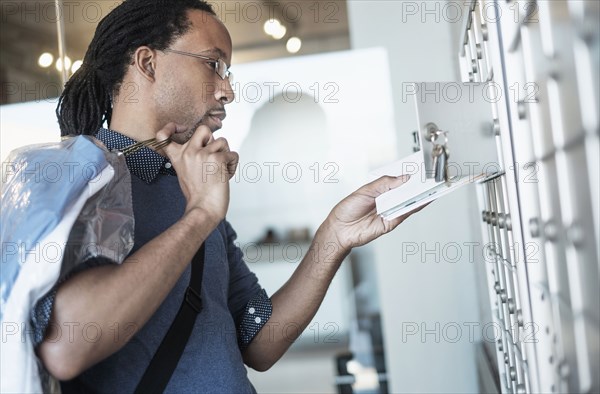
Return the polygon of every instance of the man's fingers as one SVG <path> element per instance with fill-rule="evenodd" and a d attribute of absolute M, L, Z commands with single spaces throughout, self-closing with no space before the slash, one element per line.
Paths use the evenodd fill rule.
<path fill-rule="evenodd" d="M 202 148 L 213 142 L 214 140 L 213 134 L 209 127 L 204 125 L 200 125 L 195 131 L 188 143 L 193 146 L 197 148 Z"/>
<path fill-rule="evenodd" d="M 229 146 L 227 141 L 224 137 L 220 137 L 207 145 L 205 149 L 206 149 L 206 151 L 211 153 L 222 152 L 230 152 Z"/>
<path fill-rule="evenodd" d="M 162 129 L 157 132 L 156 136 L 157 140 L 164 140 L 176 133 L 185 131 L 185 126 L 179 125 L 175 123 L 171 122 L 167 124 L 162 128 Z"/>
<path fill-rule="evenodd" d="M 173 134 L 184 131 L 185 127 L 172 122 L 167 124 L 160 130 L 156 134 L 156 141 L 164 141 L 170 138 Z M 172 149 L 171 144 L 168 144 L 161 149 L 166 153 L 169 158 L 170 156 L 169 152 L 173 150 Z"/>
<path fill-rule="evenodd" d="M 398 177 L 388 176 L 383 176 L 372 182 L 364 186 L 363 185 L 363 190 L 374 197 L 376 197 L 388 191 L 398 187 L 406 183 L 410 179 L 410 175 L 403 175 Z"/>
<path fill-rule="evenodd" d="M 409 212 L 401 216 L 388 221 L 389 225 L 389 231 L 393 230 L 394 229 L 408 218 L 414 214 L 417 213 L 429 205 L 432 202 L 428 202 L 420 207 L 416 208 Z"/>
<path fill-rule="evenodd" d="M 227 163 L 226 161 L 227 166 L 227 170 L 230 176 L 230 180 L 234 175 L 236 170 L 239 162 L 239 157 L 238 153 L 234 152 L 228 152 L 227 155 Z"/>

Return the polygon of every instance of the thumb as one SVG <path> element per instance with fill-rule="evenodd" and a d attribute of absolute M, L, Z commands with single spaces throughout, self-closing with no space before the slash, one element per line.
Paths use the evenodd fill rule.
<path fill-rule="evenodd" d="M 398 187 L 406 183 L 410 179 L 410 175 L 402 175 L 397 177 L 391 176 L 383 176 L 365 186 L 373 197 L 376 197 L 382 194 Z"/>

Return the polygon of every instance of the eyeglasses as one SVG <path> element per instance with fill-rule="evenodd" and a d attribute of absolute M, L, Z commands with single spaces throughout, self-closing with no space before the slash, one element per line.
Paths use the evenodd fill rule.
<path fill-rule="evenodd" d="M 211 63 L 214 64 L 214 68 L 216 73 L 220 78 L 224 80 L 227 78 L 231 84 L 233 81 L 233 74 L 229 69 L 225 61 L 220 58 L 216 59 L 201 55 L 170 49 L 164 49 L 163 52 L 169 52 L 181 55 L 193 57 L 201 59 L 206 60 Z"/>

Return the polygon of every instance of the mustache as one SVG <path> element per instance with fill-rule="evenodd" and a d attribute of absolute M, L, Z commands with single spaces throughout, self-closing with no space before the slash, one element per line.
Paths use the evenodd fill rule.
<path fill-rule="evenodd" d="M 200 120 L 195 123 L 190 129 L 189 131 L 190 135 L 194 133 L 197 128 L 205 123 L 207 117 L 213 116 L 218 118 L 222 121 L 226 118 L 227 114 L 225 108 L 223 107 L 215 107 L 205 112 L 205 113 Z"/>
<path fill-rule="evenodd" d="M 227 115 L 225 109 L 226 108 L 220 107 L 222 108 L 217 108 L 209 110 L 203 117 L 203 119 L 207 117 L 205 116 L 211 116 L 219 118 L 222 122 L 226 117 Z"/>

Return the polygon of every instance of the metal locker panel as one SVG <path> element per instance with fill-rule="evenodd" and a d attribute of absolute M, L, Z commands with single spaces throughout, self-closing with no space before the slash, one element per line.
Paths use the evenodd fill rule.
<path fill-rule="evenodd" d="M 529 280 L 535 283 L 547 283 L 547 274 L 545 254 L 542 237 L 543 225 L 539 205 L 539 190 L 536 183 L 522 181 L 519 190 L 520 195 L 522 221 L 523 221 L 524 258 L 523 262 L 526 266 Z M 528 171 L 535 171 L 536 178 L 539 166 L 528 166 Z"/>
<path fill-rule="evenodd" d="M 511 100 L 507 93 L 505 86 L 513 82 L 506 80 L 505 75 L 499 71 L 493 77 L 493 82 L 503 90 L 503 98 L 502 100 L 492 104 L 495 127 L 499 138 L 501 142 L 502 154 L 502 159 L 509 181 L 513 186 L 510 191 L 513 201 L 518 202 L 516 187 L 516 183 L 519 182 L 518 176 L 513 173 L 517 171 L 515 162 L 522 165 L 534 159 L 531 140 L 528 136 L 526 141 L 519 141 L 519 144 L 512 145 L 511 135 L 518 132 L 513 126 L 509 117 L 510 111 L 507 104 Z M 499 12 L 499 8 L 495 1 L 489 0 L 480 2 L 481 6 L 480 9 L 486 24 L 488 50 L 490 69 L 501 70 L 504 68 L 502 51 L 500 43 L 500 34 L 498 30 L 498 25 L 501 15 L 495 12 Z M 508 61 L 519 63 L 520 62 L 507 55 Z M 519 218 L 516 211 L 514 219 L 518 224 Z"/>
<path fill-rule="evenodd" d="M 532 387 L 531 385 L 531 381 L 530 377 L 532 376 L 532 373 L 530 369 L 529 364 L 526 360 L 523 364 L 524 378 L 524 386 L 520 387 L 517 388 L 517 393 L 528 393 L 535 392 Z"/>
<path fill-rule="evenodd" d="M 576 372 L 579 382 L 579 388 L 581 392 L 595 393 L 600 391 L 600 376 L 597 371 L 600 371 L 600 337 L 598 334 L 600 327 L 597 322 L 583 315 L 578 315 L 575 320 L 575 333 L 577 352 L 577 363 L 578 367 Z"/>
<path fill-rule="evenodd" d="M 479 66 L 478 58 L 479 60 L 479 55 L 477 47 L 477 44 L 475 40 L 475 36 L 472 28 L 467 30 L 467 36 L 469 49 L 471 56 L 473 68 L 473 72 L 475 73 L 475 82 L 480 82 L 484 81 L 481 74 L 481 70 Z"/>
<path fill-rule="evenodd" d="M 494 267 L 485 257 L 480 262 L 476 263 L 476 269 L 480 275 L 484 277 L 484 282 L 482 287 L 479 292 L 480 308 L 485 310 L 481 312 L 480 322 L 484 326 L 489 323 L 499 325 L 497 295 L 494 289 L 495 284 Z M 490 244 L 489 229 L 487 220 L 489 209 L 487 200 L 487 183 L 483 183 L 477 186 L 477 192 L 478 206 L 483 208 L 481 226 L 484 245 Z M 482 343 L 493 367 L 497 372 L 502 361 L 500 358 L 498 346 L 501 346 L 501 339 L 499 344 L 497 339 L 490 340 L 484 336 Z"/>
<path fill-rule="evenodd" d="M 522 166 L 535 161 L 535 142 L 531 135 L 530 116 L 529 109 L 523 99 L 522 95 L 518 95 L 522 90 L 517 87 L 523 87 L 527 83 L 523 65 L 524 63 L 523 55 L 519 46 L 516 50 L 505 55 L 506 67 L 515 70 L 510 77 L 506 79 L 506 85 L 516 87 L 517 96 L 510 90 L 505 92 L 508 106 L 508 113 L 510 116 L 510 124 L 511 136 L 518 136 L 519 140 L 519 144 L 512 144 L 515 165 Z"/>
<path fill-rule="evenodd" d="M 506 170 L 507 168 L 504 158 L 502 140 L 499 135 L 495 135 L 496 145 L 496 156 L 500 168 Z M 495 131 L 497 127 L 497 119 L 495 116 L 493 119 L 493 125 Z M 493 108 L 495 106 L 492 106 L 492 110 Z"/>
<path fill-rule="evenodd" d="M 512 351 L 512 341 L 509 335 L 509 330 L 502 330 L 502 335 L 504 352 L 504 371 L 505 385 L 511 393 L 513 392 L 512 381 L 510 374 L 511 368 L 514 367 L 514 359 Z"/>
<path fill-rule="evenodd" d="M 531 343 L 523 342 L 523 336 L 528 334 L 525 328 L 525 320 L 532 322 L 529 300 L 529 294 L 527 274 L 525 264 L 520 254 L 522 251 L 522 244 L 516 242 L 513 233 L 512 217 L 510 213 L 505 218 L 505 227 L 510 247 L 511 258 L 513 267 L 514 305 L 516 321 L 521 331 L 519 347 L 521 351 L 521 355 L 525 361 L 528 355 L 534 355 L 534 349 Z M 504 206 L 509 206 L 508 193 L 508 188 L 506 182 L 506 176 L 501 177 Z M 511 212 L 509 209 L 504 212 Z"/>
<path fill-rule="evenodd" d="M 473 40 L 475 46 L 476 62 L 477 60 L 478 70 L 480 74 L 480 81 L 484 82 L 488 80 L 487 65 L 485 61 L 485 49 L 483 43 L 483 35 L 481 31 L 481 24 L 479 19 L 479 15 L 477 11 L 473 11 L 471 16 L 472 20 L 472 23 L 470 31 L 472 32 Z"/>
<path fill-rule="evenodd" d="M 506 371 L 507 383 L 513 393 L 515 392 L 516 388 L 517 370 L 516 372 L 517 364 L 515 353 L 514 339 L 512 335 L 512 331 L 505 331 L 507 345 L 508 361 L 507 369 Z"/>
<path fill-rule="evenodd" d="M 540 12 L 540 25 L 542 33 L 542 43 L 548 41 L 544 48 L 551 47 L 551 53 L 547 53 L 547 62 L 550 67 L 546 80 L 552 130 L 556 148 L 563 147 L 576 141 L 585 132 L 579 110 L 580 106 L 577 84 L 575 62 L 573 55 L 573 45 L 575 34 L 569 11 L 567 1 L 543 1 L 538 3 Z"/>
<path fill-rule="evenodd" d="M 524 363 L 522 355 L 520 353 L 519 349 L 515 349 L 515 353 L 516 357 L 515 358 L 516 362 L 515 369 L 516 376 L 515 377 L 515 384 L 516 382 L 515 392 L 523 391 L 525 384 L 525 380 L 524 373 L 525 375 L 524 367 Z"/>
<path fill-rule="evenodd" d="M 537 210 L 537 189 L 533 188 L 530 193 L 524 194 L 530 196 L 531 204 L 526 204 L 528 217 L 523 221 L 519 207 L 519 197 L 517 191 L 517 185 L 521 186 L 524 182 L 530 185 L 535 181 L 535 167 L 530 167 L 526 164 L 534 159 L 532 145 L 528 133 L 519 133 L 520 139 L 518 144 L 511 144 L 511 125 L 508 110 L 506 103 L 510 98 L 505 94 L 505 100 L 492 104 L 493 112 L 499 132 L 501 154 L 506 172 L 504 178 L 509 186 L 506 190 L 509 200 L 514 207 L 511 211 L 511 219 L 514 224 L 513 229 L 515 236 L 515 246 L 514 251 L 516 261 L 522 263 L 523 278 L 526 278 L 525 255 L 522 227 L 521 222 L 529 223 L 529 218 L 539 216 Z M 494 1 L 479 2 L 479 9 L 483 16 L 482 19 L 486 24 L 488 40 L 488 53 L 490 57 L 490 68 L 502 70 L 500 42 L 496 23 L 502 15 L 493 14 L 498 8 Z M 501 86 L 505 86 L 504 73 L 497 73 L 494 77 L 494 82 Z M 529 316 L 529 306 L 527 306 L 525 313 Z M 513 129 L 512 134 L 518 134 Z M 536 249 L 541 250 L 541 245 Z M 535 257 L 540 258 L 539 254 Z"/>
<path fill-rule="evenodd" d="M 555 328 L 557 332 L 557 348 L 558 358 L 554 360 L 555 367 L 561 380 L 561 392 L 580 392 L 577 373 L 573 372 L 578 370 L 574 319 L 570 306 L 562 296 L 552 294 L 551 298 L 555 316 L 559 318 L 557 322 L 555 318 Z"/>
<path fill-rule="evenodd" d="M 467 65 L 468 75 L 468 82 L 479 82 L 477 71 L 476 67 L 474 65 L 474 61 L 468 40 L 468 34 L 466 37 L 465 45 L 464 43 L 463 49 L 465 53 L 465 57 Z"/>
<path fill-rule="evenodd" d="M 540 211 L 541 215 L 542 229 L 541 234 L 544 240 L 544 246 L 546 262 L 546 267 L 548 271 L 548 282 L 551 293 L 558 294 L 570 304 L 570 298 L 566 266 L 565 243 L 565 233 L 562 223 L 559 196 L 559 189 L 557 175 L 556 161 L 554 157 L 550 157 L 540 163 L 539 180 Z"/>
<path fill-rule="evenodd" d="M 521 86 L 517 84 L 513 86 L 519 93 L 519 100 L 526 102 L 530 114 L 532 138 L 533 138 L 533 149 L 538 160 L 546 156 L 554 151 L 554 143 L 552 135 L 551 119 L 546 80 L 549 73 L 549 64 L 541 49 L 541 30 L 536 26 L 532 25 L 522 29 L 522 40 L 524 59 L 524 63 L 527 76 L 527 82 Z"/>
<path fill-rule="evenodd" d="M 561 21 L 570 21 L 570 15 L 568 11 L 568 6 L 566 1 L 538 1 L 537 5 L 539 16 L 539 25 L 542 32 L 542 48 L 546 56 L 550 59 L 556 58 L 559 54 L 560 48 L 557 47 L 557 42 L 562 39 L 561 35 L 564 34 L 564 31 L 556 31 Z"/>
<path fill-rule="evenodd" d="M 471 17 L 473 21 L 471 27 L 475 33 L 476 43 L 478 44 L 481 51 L 481 58 L 479 63 L 479 67 L 481 71 L 482 81 L 488 81 L 492 79 L 493 75 L 490 58 L 488 43 L 488 28 L 486 20 L 487 16 L 482 15 L 482 9 L 481 2 L 476 2 L 473 12 Z"/>
<path fill-rule="evenodd" d="M 505 100 L 493 105 L 493 112 L 499 131 L 500 147 L 506 170 L 505 178 L 508 185 L 506 189 L 509 201 L 514 207 L 511 211 L 515 246 L 514 250 L 517 262 L 517 269 L 524 280 L 519 284 L 523 298 L 523 309 L 520 315 L 523 325 L 522 329 L 525 339 L 521 345 L 527 349 L 529 375 L 527 381 L 528 392 L 542 392 L 538 375 L 537 344 L 534 340 L 536 333 L 537 316 L 541 315 L 551 320 L 551 310 L 546 302 L 547 311 L 541 310 L 530 301 L 530 287 L 529 270 L 533 268 L 540 273 L 537 277 L 542 285 L 547 286 L 546 272 L 541 238 L 531 236 L 529 223 L 539 220 L 539 214 L 537 180 L 537 166 L 527 164 L 534 160 L 530 132 L 523 133 L 512 127 L 509 109 L 508 104 L 509 97 L 505 94 Z M 480 8 L 481 13 L 487 12 L 487 16 L 482 18 L 487 25 L 489 63 L 492 70 L 500 70 L 493 73 L 493 80 L 501 86 L 507 86 L 511 83 L 502 71 L 505 67 L 502 63 L 502 57 L 513 58 L 512 62 L 518 65 L 519 61 L 514 59 L 514 55 L 502 53 L 498 28 L 499 15 L 492 14 L 498 8 L 493 0 L 485 0 Z M 518 143 L 513 143 L 512 135 L 519 136 Z M 510 76 L 514 82 L 514 72 Z"/>
<path fill-rule="evenodd" d="M 512 329 L 517 329 L 518 325 L 518 322 L 516 313 L 517 311 L 515 299 L 515 285 L 513 281 L 514 279 L 514 268 L 510 266 L 505 262 L 505 272 L 507 280 L 507 287 L 506 291 L 507 295 L 506 301 L 507 321 L 508 326 Z M 519 336 L 515 335 L 513 338 L 513 344 L 517 344 L 519 340 Z"/>
<path fill-rule="evenodd" d="M 592 202 L 592 210 L 594 223 L 594 227 L 597 241 L 600 233 L 599 223 L 600 219 L 600 150 L 600 139 L 598 134 L 587 136 L 585 142 L 586 155 L 587 159 L 588 179 L 590 187 L 590 194 Z M 596 242 L 596 260 L 600 271 L 600 242 Z"/>
<path fill-rule="evenodd" d="M 510 244 L 506 227 L 506 218 L 507 212 L 504 206 L 504 197 L 502 187 L 501 176 L 493 180 L 495 197 L 496 197 L 497 216 L 496 223 L 497 231 L 500 243 L 501 259 L 504 270 L 506 297 L 507 323 L 510 327 L 514 328 L 518 325 L 516 313 L 517 312 L 516 301 L 516 294 L 515 287 L 518 286 L 514 283 L 515 273 L 515 269 L 514 264 L 510 257 L 512 245 Z M 513 342 L 515 344 L 518 340 L 518 335 Z"/>
<path fill-rule="evenodd" d="M 540 205 L 544 227 L 543 236 L 545 240 L 545 254 L 548 272 L 548 282 L 551 295 L 555 328 L 557 335 L 557 345 L 558 359 L 553 359 L 553 363 L 557 365 L 566 362 L 572 369 L 576 369 L 576 360 L 574 330 L 572 315 L 565 250 L 565 232 L 562 226 L 556 164 L 555 157 L 550 157 L 541 163 L 540 180 Z M 560 391 L 564 391 L 577 386 L 577 382 L 572 374 L 565 376 L 561 376 Z"/>
<path fill-rule="evenodd" d="M 488 193 L 490 212 L 490 234 L 491 242 L 488 246 L 489 253 L 495 264 L 495 274 L 496 279 L 495 288 L 497 294 L 498 310 L 498 315 L 501 321 L 504 331 L 510 330 L 510 321 L 507 304 L 507 288 L 505 268 L 503 260 L 498 252 L 500 244 L 500 237 L 498 229 L 496 225 L 498 208 L 495 193 L 495 186 L 493 180 L 488 182 Z"/>
<path fill-rule="evenodd" d="M 580 97 L 580 113 L 587 133 L 598 134 L 599 127 L 600 95 L 600 78 L 598 70 L 600 69 L 600 23 L 600 2 L 593 0 L 584 1 L 578 0 L 569 0 L 568 5 L 574 20 L 575 38 L 572 44 L 573 50 L 572 56 L 577 59 L 575 63 L 578 89 Z"/>
<path fill-rule="evenodd" d="M 578 110 L 580 108 L 579 103 L 576 86 L 576 80 L 573 74 L 570 75 L 562 73 L 547 79 L 548 104 L 550 108 L 551 128 L 556 149 L 565 148 L 570 144 L 580 142 L 585 132 Z"/>
<path fill-rule="evenodd" d="M 560 211 L 559 193 L 558 189 L 556 163 L 553 156 L 540 163 L 540 208 L 542 216 L 543 228 L 542 235 L 545 241 L 544 246 L 546 262 L 546 267 L 548 271 L 548 282 L 551 298 L 553 317 L 553 324 L 555 333 L 557 357 L 551 358 L 551 363 L 556 369 L 558 364 L 565 362 L 569 365 L 575 365 L 576 361 L 574 333 L 570 303 L 570 296 L 566 266 L 564 231 Z M 563 392 L 576 384 L 572 375 L 561 378 L 557 390 Z"/>
<path fill-rule="evenodd" d="M 586 313 L 596 321 L 600 321 L 600 289 L 598 285 L 599 272 L 596 260 L 596 250 L 595 245 L 599 235 L 595 233 L 593 219 L 590 215 L 592 208 L 591 195 L 587 181 L 587 162 L 585 145 L 581 144 L 566 151 L 559 151 L 556 156 L 562 218 L 566 232 L 566 247 L 567 267 L 570 291 L 571 307 L 575 313 Z"/>
<path fill-rule="evenodd" d="M 592 47 L 579 40 L 574 43 L 574 56 L 579 60 L 576 62 L 579 99 L 581 105 L 579 112 L 586 132 L 592 134 L 597 134 L 600 127 L 598 123 L 599 115 L 599 109 L 598 84 L 600 84 L 597 71 L 600 67 L 597 59 L 600 58 L 600 53 L 598 40 L 597 39 L 592 42 Z"/>
<path fill-rule="evenodd" d="M 484 260 L 488 274 L 490 300 L 494 314 L 495 321 L 502 322 L 504 318 L 503 316 L 502 303 L 500 299 L 500 288 L 501 290 L 497 261 L 494 255 L 489 252 L 489 245 L 493 245 L 495 241 L 495 233 L 491 221 L 492 206 L 490 194 L 491 192 L 489 182 L 482 184 L 482 196 L 485 205 L 484 218 L 486 224 L 484 231 L 484 238 L 486 241 L 484 248 Z"/>
<path fill-rule="evenodd" d="M 498 20 L 500 25 L 504 47 L 507 52 L 511 52 L 515 50 L 520 39 L 520 29 L 521 25 L 532 19 L 537 17 L 537 6 L 535 0 L 526 0 L 522 1 L 498 1 L 494 3 L 499 7 L 498 10 Z"/>
<path fill-rule="evenodd" d="M 467 38 L 466 37 L 466 29 L 471 20 L 467 19 L 471 16 L 467 13 L 467 18 L 465 18 L 464 25 L 464 29 L 462 33 L 461 38 L 459 53 L 459 69 L 462 82 L 471 82 L 470 75 L 472 71 L 471 66 L 471 62 L 469 56 L 469 54 L 466 49 Z"/>
<path fill-rule="evenodd" d="M 482 230 L 491 246 L 487 251 L 495 264 L 487 269 L 489 303 L 504 331 L 497 348 L 502 390 L 514 392 L 568 392 L 597 390 L 600 358 L 598 281 L 600 272 L 599 217 L 598 199 L 600 176 L 598 65 L 600 52 L 598 48 L 600 1 L 519 1 L 485 0 L 479 2 L 471 1 L 461 44 L 465 45 L 464 56 L 477 61 L 479 75 L 465 73 L 467 62 L 463 58 L 463 78 L 483 78 L 499 84 L 503 88 L 504 100 L 492 104 L 497 150 L 506 173 L 480 186 L 480 206 L 483 210 Z M 506 218 L 510 213 L 512 229 L 507 227 Z"/>
<path fill-rule="evenodd" d="M 514 240 L 513 231 L 512 215 L 513 211 L 513 206 L 510 201 L 507 180 L 507 176 L 503 175 L 499 180 L 502 191 L 502 199 L 504 212 L 505 216 L 503 221 L 504 223 L 504 227 L 507 231 L 508 243 L 510 245 L 509 254 L 508 258 L 515 267 L 519 260 L 517 249 L 518 246 Z"/>
<path fill-rule="evenodd" d="M 523 340 L 528 341 L 534 341 L 536 352 L 538 387 L 531 390 L 535 392 L 548 393 L 555 392 L 559 382 L 558 374 L 554 365 L 550 360 L 554 361 L 558 356 L 556 348 L 557 334 L 555 331 L 552 310 L 552 306 L 548 289 L 540 285 L 533 284 L 530 289 L 531 299 L 534 321 L 530 323 L 534 330 L 534 337 L 528 337 Z"/>
<path fill-rule="evenodd" d="M 462 82 L 468 82 L 470 81 L 469 76 L 469 70 L 470 64 L 469 66 L 468 61 L 464 52 L 465 51 L 461 51 L 461 53 L 459 56 L 459 68 Z"/>
<path fill-rule="evenodd" d="M 512 307 L 513 311 L 514 321 L 513 325 L 520 327 L 519 329 L 522 331 L 523 322 L 522 313 L 522 302 L 520 298 L 519 285 L 519 280 L 516 268 L 513 268 L 512 275 L 513 273 L 513 286 L 514 296 L 512 301 L 513 305 Z M 526 349 L 519 342 L 519 346 L 524 356 L 526 353 Z M 509 303 L 509 311 L 511 310 L 511 306 Z M 519 340 L 522 340 L 521 336 L 519 336 Z"/>

